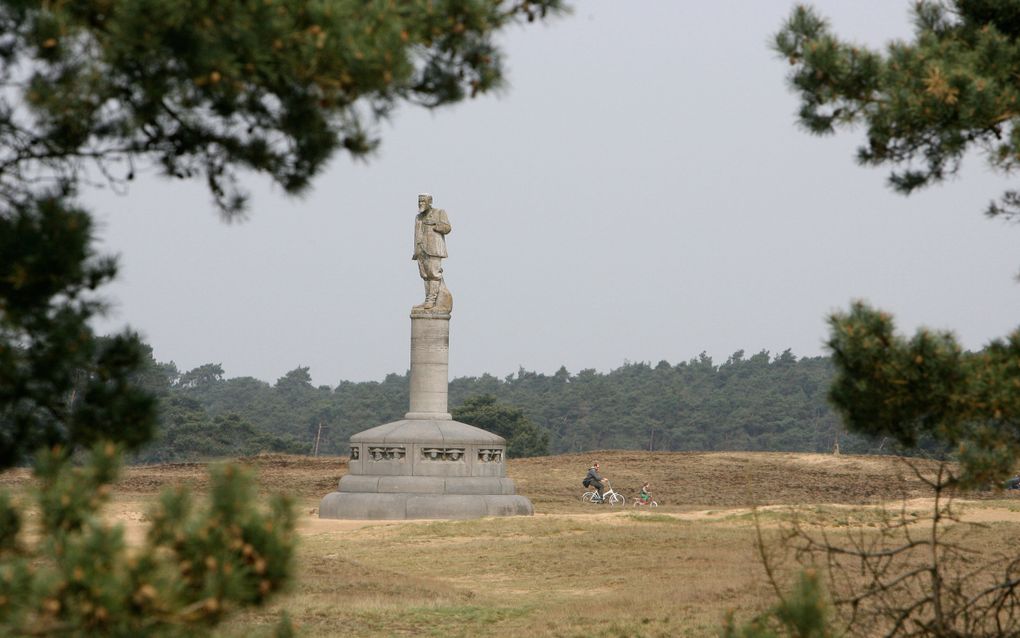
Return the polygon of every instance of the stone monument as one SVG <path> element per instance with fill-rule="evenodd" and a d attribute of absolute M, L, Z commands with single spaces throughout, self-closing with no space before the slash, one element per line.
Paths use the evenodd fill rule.
<path fill-rule="evenodd" d="M 448 409 L 448 354 L 452 297 L 444 282 L 441 260 L 447 257 L 445 237 L 452 230 L 445 210 L 433 208 L 431 195 L 423 194 L 418 196 L 418 213 L 415 220 L 414 253 L 425 288 L 425 301 L 411 309 L 410 392 L 409 410 L 404 419 L 365 430 L 350 437 L 349 473 L 340 480 L 338 490 L 326 495 L 320 503 L 319 518 L 354 519 L 452 519 L 533 514 L 533 506 L 525 496 L 516 495 L 513 481 L 506 477 L 506 441 L 501 437 L 471 425 L 453 421 Z"/>

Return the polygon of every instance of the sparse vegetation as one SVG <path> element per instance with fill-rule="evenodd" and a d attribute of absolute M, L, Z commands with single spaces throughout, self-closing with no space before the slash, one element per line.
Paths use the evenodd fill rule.
<path fill-rule="evenodd" d="M 856 534 L 877 535 L 878 505 L 908 499 L 917 512 L 925 511 L 924 487 L 893 458 L 771 453 L 663 453 L 603 451 L 597 457 L 628 497 L 646 480 L 651 481 L 661 505 L 655 512 L 582 508 L 579 482 L 589 455 L 512 459 L 509 474 L 536 505 L 536 517 L 429 522 L 319 521 L 314 512 L 319 500 L 344 472 L 343 459 L 266 455 L 239 460 L 257 472 L 260 496 L 287 486 L 297 502 L 297 544 L 293 587 L 270 607 L 241 612 L 216 631 L 223 638 L 245 638 L 271 632 L 281 610 L 287 610 L 302 635 L 313 638 L 345 634 L 451 636 L 521 635 L 542 636 L 717 636 L 729 610 L 737 627 L 774 605 L 775 595 L 757 558 L 753 506 L 763 513 L 762 533 L 771 544 L 794 514 L 837 542 Z M 162 488 L 184 482 L 199 494 L 210 488 L 202 463 L 126 468 L 113 489 L 107 517 L 123 524 L 128 545 L 143 543 L 148 524 L 145 504 Z M 965 540 L 989 553 L 1009 547 L 1020 526 L 1013 499 L 999 492 L 968 503 L 963 517 L 986 523 Z M 0 473 L 0 483 L 21 494 L 32 481 L 26 470 Z M 779 572 L 794 583 L 798 566 L 792 562 Z"/>

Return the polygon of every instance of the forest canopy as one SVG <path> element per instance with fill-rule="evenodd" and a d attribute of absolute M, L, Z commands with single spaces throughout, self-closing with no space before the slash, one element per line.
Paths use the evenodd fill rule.
<path fill-rule="evenodd" d="M 834 373 L 827 357 L 795 357 L 789 350 L 774 356 L 765 350 L 750 356 L 739 350 L 720 364 L 705 354 L 685 362 L 628 363 L 605 374 L 589 368 L 572 374 L 564 366 L 551 375 L 525 370 L 500 378 L 490 375 L 456 378 L 449 383 L 451 411 L 481 416 L 498 402 L 499 411 L 527 423 L 529 437 L 548 438 L 547 452 L 554 454 L 598 449 L 828 451 L 838 442 L 843 451 L 872 452 L 891 451 L 891 444 L 865 437 L 846 435 L 826 398 Z M 272 384 L 250 377 L 225 378 L 221 365 L 210 363 L 180 372 L 173 363 L 157 363 L 150 354 L 143 378 L 146 387 L 160 398 L 160 424 L 155 442 L 142 450 L 135 460 L 153 462 L 195 458 L 202 451 L 210 457 L 272 452 L 311 453 L 321 425 L 320 454 L 346 454 L 349 436 L 366 428 L 403 418 L 408 408 L 409 374 L 390 374 L 381 381 L 342 382 L 334 387 L 313 385 L 308 367 L 297 367 Z M 546 450 L 546 445 L 529 445 L 521 450 Z"/>

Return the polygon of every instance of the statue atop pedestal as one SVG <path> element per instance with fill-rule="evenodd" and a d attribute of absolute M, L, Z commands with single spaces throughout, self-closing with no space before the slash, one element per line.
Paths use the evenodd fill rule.
<path fill-rule="evenodd" d="M 452 297 L 443 282 L 442 259 L 447 256 L 445 238 L 451 229 L 445 210 L 432 208 L 432 196 L 422 193 L 415 225 L 414 257 L 425 285 L 425 302 L 411 309 L 409 408 L 403 419 L 368 429 L 351 436 L 348 473 L 341 478 L 337 490 L 326 495 L 319 504 L 319 518 L 354 519 L 453 519 L 534 514 L 533 504 L 525 496 L 517 494 L 514 481 L 506 476 L 506 439 L 469 424 L 454 421 L 448 410 L 448 374 Z"/>
<path fill-rule="evenodd" d="M 445 236 L 452 231 L 446 211 L 432 206 L 433 200 L 432 195 L 423 193 L 418 196 L 418 213 L 415 218 L 414 251 L 412 259 L 418 261 L 420 275 L 423 280 L 425 289 L 425 299 L 423 303 L 412 308 L 413 314 L 449 314 L 452 310 L 452 295 L 446 287 L 443 277 L 442 259 L 448 256 L 446 247 Z"/>

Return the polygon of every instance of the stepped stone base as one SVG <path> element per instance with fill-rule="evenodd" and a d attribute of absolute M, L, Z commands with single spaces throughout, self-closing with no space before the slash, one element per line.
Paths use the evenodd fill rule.
<path fill-rule="evenodd" d="M 427 419 L 406 419 L 378 426 L 351 436 L 350 472 L 341 478 L 337 491 L 328 494 L 321 500 L 319 518 L 386 520 L 417 519 L 464 519 L 491 516 L 533 515 L 534 509 L 528 498 L 516 494 L 514 481 L 506 476 L 506 442 L 502 437 L 467 424 L 440 418 L 433 414 Z"/>
<path fill-rule="evenodd" d="M 441 494 L 346 492 L 338 491 L 326 495 L 320 503 L 319 518 L 386 520 L 421 519 L 466 519 L 490 516 L 505 516 L 532 515 L 534 511 L 531 502 L 526 497 L 518 495 Z"/>

